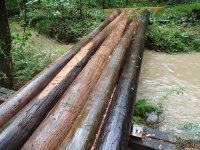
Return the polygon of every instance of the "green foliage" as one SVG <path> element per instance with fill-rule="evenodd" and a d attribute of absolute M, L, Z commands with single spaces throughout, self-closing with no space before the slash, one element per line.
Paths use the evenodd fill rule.
<path fill-rule="evenodd" d="M 78 2 L 60 1 L 52 1 L 54 0 L 45 1 L 43 0 L 39 7 L 37 3 L 29 3 L 30 6 L 27 14 L 28 18 L 29 25 L 36 28 L 39 32 L 45 34 L 58 40 L 58 41 L 67 42 L 75 42 L 77 41 L 84 36 L 95 27 L 97 26 L 103 17 L 103 13 L 101 10 L 97 9 L 88 9 L 88 7 L 84 5 L 80 7 Z"/>
<path fill-rule="evenodd" d="M 190 132 L 199 133 L 200 131 L 200 125 L 199 124 L 189 123 L 187 124 L 185 124 L 178 129 L 188 132 Z"/>
<path fill-rule="evenodd" d="M 0 80 L 5 79 L 7 79 L 7 77 L 5 73 L 1 72 L 0 73 Z"/>
<path fill-rule="evenodd" d="M 184 93 L 186 91 L 182 88 L 180 87 L 176 87 L 174 88 L 166 89 L 162 91 L 162 92 L 165 94 L 158 99 L 161 101 L 163 101 L 168 99 L 168 96 L 173 95 L 179 95 Z"/>
<path fill-rule="evenodd" d="M 32 79 L 34 75 L 35 75 L 43 69 L 50 63 L 58 56 L 62 54 L 65 51 L 61 50 L 57 52 L 57 53 L 53 55 L 45 52 L 46 51 L 41 51 L 38 49 L 36 49 L 36 43 L 31 42 L 30 37 L 31 39 L 31 34 L 32 33 L 28 32 L 22 35 L 15 33 L 12 34 L 12 54 L 13 60 L 12 58 L 13 64 L 13 69 L 14 85 L 14 89 L 18 89 L 28 81 Z"/>
<path fill-rule="evenodd" d="M 173 95 L 171 94 L 179 95 L 184 93 L 185 91 L 185 89 L 181 87 L 173 87 L 175 88 L 166 89 L 162 91 L 166 93 L 166 95 Z"/>
<path fill-rule="evenodd" d="M 159 108 L 157 106 L 147 102 L 145 99 L 139 99 L 141 100 L 137 100 L 135 105 L 134 108 L 134 115 L 137 116 L 138 116 L 145 119 L 148 115 L 149 114 L 153 112 L 158 113 L 160 112 Z"/>
<path fill-rule="evenodd" d="M 7 0 L 5 1 L 6 3 L 6 7 L 8 11 L 15 10 L 15 9 L 19 9 L 19 1 L 17 0 Z"/>
<path fill-rule="evenodd" d="M 178 132 L 177 133 L 181 134 L 181 138 L 184 139 L 191 140 L 195 140 L 199 141 L 200 139 L 200 124 L 198 123 L 187 123 L 185 124 L 181 124 L 172 126 L 172 129 L 170 129 L 174 132 Z"/>
<path fill-rule="evenodd" d="M 153 43 L 153 48 L 155 48 L 169 53 L 186 52 L 196 51 L 200 51 L 200 39 L 196 39 L 196 33 L 187 31 L 186 32 L 182 30 L 182 27 L 172 24 L 161 25 L 157 24 L 154 24 L 150 26 L 148 37 L 151 43 Z"/>
<path fill-rule="evenodd" d="M 164 94 L 163 96 L 159 97 L 158 103 L 157 104 L 161 113 L 165 112 L 164 111 L 163 104 L 164 101 L 168 99 L 170 95 L 180 95 L 184 93 L 186 91 L 181 87 L 173 87 L 175 88 L 166 89 L 162 91 Z"/>
<path fill-rule="evenodd" d="M 178 95 L 183 94 L 185 90 L 183 88 L 179 87 L 175 87 L 175 88 L 166 89 L 162 91 L 165 94 L 158 99 L 158 103 L 155 104 L 149 103 L 145 99 L 141 99 L 137 100 L 135 105 L 134 107 L 134 111 L 133 122 L 139 124 L 141 124 L 148 116 L 148 114 L 153 113 L 153 112 L 158 115 L 160 115 L 164 113 L 163 102 L 168 99 L 169 96 L 172 95 Z"/>
<path fill-rule="evenodd" d="M 52 0 L 32 0 L 26 1 L 26 7 L 24 6 L 23 1 L 19 1 L 13 0 L 15 1 L 7 0 L 7 7 L 10 12 L 14 9 L 18 9 L 20 11 L 19 20 L 21 20 L 22 25 L 28 25 L 35 28 L 40 32 L 53 38 L 63 42 L 77 42 L 80 38 L 84 36 L 95 27 L 96 27 L 103 18 L 104 17 L 102 9 L 98 9 L 99 2 L 94 0 L 87 2 L 89 1 L 72 0 L 74 1 L 68 0 L 56 0 L 58 1 Z M 26 13 L 26 22 L 24 19 Z"/>
<path fill-rule="evenodd" d="M 142 124 L 142 123 L 144 119 L 139 116 L 133 116 L 132 121 L 132 123 L 137 124 Z"/>
<path fill-rule="evenodd" d="M 167 8 L 166 9 L 164 13 L 160 14 L 152 14 L 151 19 L 153 24 L 151 26 L 150 24 L 147 40 L 148 38 L 148 46 L 153 49 L 164 51 L 170 53 L 186 52 L 186 53 L 194 51 L 200 51 L 200 34 L 198 31 L 200 30 L 199 23 L 199 19 L 198 12 L 200 7 L 200 3 L 189 3 L 185 4 L 182 4 L 175 6 Z M 156 22 L 159 20 L 166 20 L 168 21 L 164 24 L 163 24 Z"/>
<path fill-rule="evenodd" d="M 4 55 L 4 51 L 5 43 L 4 41 L 0 40 L 0 55 Z"/>

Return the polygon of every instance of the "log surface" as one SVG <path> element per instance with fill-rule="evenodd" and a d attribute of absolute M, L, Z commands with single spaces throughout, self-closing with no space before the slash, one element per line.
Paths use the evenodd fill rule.
<path fill-rule="evenodd" d="M 163 13 L 164 12 L 164 8 L 162 7 L 141 7 L 137 8 L 116 8 L 122 11 L 123 12 L 127 12 L 131 10 L 134 11 L 142 10 L 147 9 L 151 10 L 151 12 L 156 13 Z M 109 15 L 114 11 L 117 9 L 115 8 L 111 9 L 104 9 L 104 13 L 105 15 Z"/>
<path fill-rule="evenodd" d="M 85 117 L 81 123 L 81 125 L 77 128 L 75 133 L 73 137 L 68 144 L 66 149 L 69 150 L 84 150 L 91 149 L 92 146 L 104 115 L 108 102 L 110 99 L 117 82 L 125 57 L 126 52 L 127 50 L 130 46 L 132 37 L 133 37 L 136 28 L 137 20 L 138 19 L 134 19 L 130 24 L 122 38 L 120 42 L 116 47 L 109 61 L 95 87 L 87 101 L 85 108 L 83 114 L 80 114 L 80 117 Z"/>
<path fill-rule="evenodd" d="M 113 102 L 112 100 L 111 106 L 107 114 L 108 116 L 101 131 L 101 135 L 97 140 L 97 145 L 94 145 L 100 150 L 114 150 L 112 149 L 118 150 L 122 150 L 127 148 L 128 141 L 129 137 L 132 118 L 133 110 L 133 108 L 136 96 L 138 81 L 143 54 L 144 48 L 145 34 L 147 26 L 149 15 L 149 13 L 146 9 L 141 16 L 139 22 L 135 37 L 134 38 L 124 67 L 120 78 L 118 84 L 116 91 L 113 97 Z"/>
<path fill-rule="evenodd" d="M 121 20 L 118 25 L 114 30 L 106 39 L 95 54 L 90 60 L 86 66 L 81 72 L 75 80 L 62 97 L 61 100 L 51 113 L 43 122 L 25 144 L 22 149 L 30 149 L 28 150 L 35 149 L 39 150 L 42 149 L 46 149 L 50 150 L 57 149 L 60 144 L 65 137 L 71 126 L 84 105 L 89 95 L 97 81 L 106 63 L 109 56 L 112 52 L 114 48 L 119 41 L 125 29 L 128 22 L 128 19 L 122 16 Z"/>
<path fill-rule="evenodd" d="M 67 64 L 39 95 L 35 98 L 22 110 L 18 114 L 11 124 L 6 127 L 0 135 L 0 149 L 17 149 L 21 147 L 26 141 L 46 116 L 47 114 L 61 97 L 83 68 L 86 65 L 90 58 L 95 52 L 112 30 L 121 17 L 119 16 L 106 27 L 96 36 L 74 56 L 72 60 Z"/>
<path fill-rule="evenodd" d="M 33 98 L 44 89 L 47 85 L 59 72 L 66 64 L 68 62 L 75 56 L 77 52 L 101 31 L 112 21 L 120 14 L 120 10 L 116 10 L 116 11 L 112 13 L 112 15 L 105 20 L 105 21 L 100 24 L 100 26 L 95 29 L 87 36 L 81 41 L 74 46 L 70 51 L 70 52 L 65 55 L 61 58 L 57 60 L 54 64 L 50 65 L 49 68 L 45 69 L 32 80 L 23 87 L 10 98 L 7 101 L 0 105 L 0 127 L 1 127 L 6 123 L 18 112 Z"/>

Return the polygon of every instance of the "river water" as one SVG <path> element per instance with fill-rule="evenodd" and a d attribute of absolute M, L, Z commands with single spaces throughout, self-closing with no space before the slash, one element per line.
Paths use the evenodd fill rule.
<path fill-rule="evenodd" d="M 189 139 L 200 140 L 200 53 L 173 55 L 146 50 L 145 49 L 144 56 L 141 71 L 138 89 L 137 99 L 145 99 L 152 103 L 157 104 L 164 95 L 166 94 L 165 91 L 176 88 L 180 88 L 184 90 L 182 94 L 169 94 L 166 99 L 163 100 L 162 103 L 164 110 L 164 117 L 163 121 L 159 125 L 159 130 L 169 132 L 179 136 L 185 139 Z"/>

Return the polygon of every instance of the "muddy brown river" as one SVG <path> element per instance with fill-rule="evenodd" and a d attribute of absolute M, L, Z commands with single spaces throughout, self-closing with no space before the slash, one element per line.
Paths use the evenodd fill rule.
<path fill-rule="evenodd" d="M 138 90 L 137 99 L 145 99 L 149 102 L 157 104 L 160 100 L 162 96 L 166 95 L 165 91 L 170 89 L 177 88 L 181 88 L 185 91 L 181 94 L 171 94 L 167 96 L 167 99 L 163 100 L 162 103 L 164 110 L 164 117 L 163 121 L 159 125 L 159 130 L 169 132 L 179 136 L 185 139 L 189 139 L 200 140 L 200 53 L 173 55 L 145 50 L 144 55 L 140 77 Z"/>

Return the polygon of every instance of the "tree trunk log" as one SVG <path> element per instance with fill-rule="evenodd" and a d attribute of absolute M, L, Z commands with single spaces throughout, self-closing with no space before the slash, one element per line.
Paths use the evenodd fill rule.
<path fill-rule="evenodd" d="M 149 15 L 149 11 L 145 10 L 141 16 L 139 22 L 135 37 L 132 42 L 127 61 L 126 62 L 124 67 L 115 93 L 113 99 L 111 106 L 107 114 L 107 118 L 101 131 L 101 135 L 98 139 L 96 146 L 97 149 L 102 150 L 106 149 L 107 150 L 123 150 L 127 149 L 127 146 L 129 137 L 132 118 L 133 112 L 133 108 L 136 97 L 139 76 L 142 60 L 144 48 L 145 36 L 145 32 L 146 32 Z"/>
<path fill-rule="evenodd" d="M 103 22 L 102 22 L 100 26 L 95 29 L 86 37 L 72 48 L 71 51 L 58 60 L 48 68 L 43 71 L 39 74 L 30 82 L 23 87 L 15 94 L 5 102 L 4 103 L 0 105 L 0 127 L 1 127 L 6 123 L 19 111 L 33 98 L 45 88 L 49 83 L 60 71 L 76 54 L 80 49 L 88 43 L 112 21 L 120 14 L 120 10 L 116 10 L 110 17 Z"/>
<path fill-rule="evenodd" d="M 7 14 L 5 3 L 5 2 L 6 1 L 2 0 L 0 2 L 0 85 L 7 88 L 12 88 L 13 84 L 12 71 L 12 65 L 11 48 L 11 38 L 9 26 Z"/>
<path fill-rule="evenodd" d="M 91 149 L 92 145 L 94 141 L 102 120 L 107 107 L 108 102 L 110 99 L 114 89 L 117 83 L 119 75 L 120 75 L 120 71 L 124 62 L 125 56 L 127 49 L 129 49 L 131 42 L 131 40 L 135 32 L 136 27 L 137 19 L 134 19 L 129 26 L 120 42 L 115 49 L 109 62 L 103 72 L 94 89 L 90 95 L 90 96 L 82 112 L 79 116 L 79 117 L 83 118 L 84 115 L 84 118 L 82 122 L 81 120 L 80 126 L 76 127 L 76 131 L 73 135 L 73 137 L 67 145 L 67 150 L 86 150 Z"/>
<path fill-rule="evenodd" d="M 54 80 L 60 80 L 59 84 L 53 88 L 49 87 L 51 85 L 49 85 L 20 112 L 10 125 L 4 129 L 0 135 L 0 149 L 19 149 L 26 141 L 42 121 L 47 114 L 61 97 L 75 78 L 81 71 L 88 61 L 89 59 L 95 52 L 101 44 L 106 38 L 111 30 L 115 27 L 118 20 L 119 20 L 121 15 L 118 17 L 113 21 L 87 44 L 85 47 L 81 48 L 80 52 L 76 55 L 74 56 L 72 60 L 75 59 L 74 61 L 70 61 L 61 71 L 50 83 L 51 84 L 55 84 Z M 76 56 L 81 54 L 82 52 L 82 54 L 87 53 L 82 59 L 83 60 L 79 61 L 76 65 L 72 64 L 77 61 L 76 57 L 80 57 L 81 56 Z M 64 75 L 66 71 L 66 75 L 63 80 L 61 80 L 64 72 Z M 68 70 L 72 67 L 73 67 L 68 73 Z"/>
<path fill-rule="evenodd" d="M 106 39 L 98 50 L 78 76 L 62 97 L 60 102 L 56 106 L 51 113 L 42 123 L 33 134 L 25 144 L 22 149 L 38 149 L 36 150 L 46 149 L 50 150 L 57 149 L 60 144 L 65 137 L 71 126 L 83 107 L 88 97 L 95 85 L 101 74 L 108 59 L 114 48 L 119 41 L 125 29 L 128 22 L 127 17 L 122 16 L 118 26 L 112 32 Z"/>
<path fill-rule="evenodd" d="M 92 51 L 91 51 L 74 67 L 57 86 L 52 89 L 44 98 L 40 99 L 37 97 L 35 98 L 21 111 L 19 113 L 12 123 L 3 130 L 0 134 L 0 149 L 8 149 L 12 150 L 16 149 L 20 149 L 33 132 L 38 126 L 46 116 L 47 114 L 61 97 L 75 78 L 80 72 L 83 68 L 91 56 L 96 51 L 94 50 Z"/>

